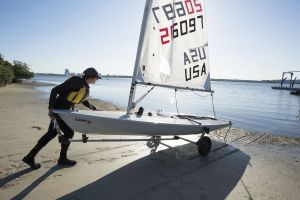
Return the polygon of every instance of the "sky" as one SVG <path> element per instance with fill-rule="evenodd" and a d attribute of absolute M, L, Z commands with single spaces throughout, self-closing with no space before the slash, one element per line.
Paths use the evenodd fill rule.
<path fill-rule="evenodd" d="M 133 71 L 144 7 L 145 0 L 116 0 L 112 1 L 84 0 L 0 0 L 0 51 L 8 61 L 19 60 L 28 63 L 34 72 L 51 73 L 64 73 L 65 67 L 74 72 L 81 72 L 87 67 L 93 66 L 103 74 L 116 74 L 131 75 Z M 270 79 L 280 79 L 283 71 L 300 70 L 300 0 L 207 0 L 207 17 L 211 76 L 215 78 L 261 80 Z"/>

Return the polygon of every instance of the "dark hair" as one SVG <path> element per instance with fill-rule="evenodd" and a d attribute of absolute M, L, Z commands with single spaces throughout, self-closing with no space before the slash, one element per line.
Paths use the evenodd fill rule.
<path fill-rule="evenodd" d="M 83 75 L 83 78 L 86 79 L 98 78 L 99 77 L 88 75 Z"/>

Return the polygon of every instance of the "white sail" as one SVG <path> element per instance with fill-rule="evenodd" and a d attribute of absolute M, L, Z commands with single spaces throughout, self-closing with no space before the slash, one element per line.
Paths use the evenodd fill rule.
<path fill-rule="evenodd" d="M 195 89 L 207 91 L 211 91 L 210 78 L 210 73 L 208 59 L 208 43 L 207 38 L 205 4 L 204 0 L 147 0 L 145 15 L 142 31 L 143 36 L 141 41 L 137 59 L 136 75 L 135 79 L 142 83 L 147 84 L 176 87 L 180 88 Z"/>

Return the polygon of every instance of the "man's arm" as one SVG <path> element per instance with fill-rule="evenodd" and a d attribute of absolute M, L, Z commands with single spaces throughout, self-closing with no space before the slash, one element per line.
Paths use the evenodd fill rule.
<path fill-rule="evenodd" d="M 57 86 L 52 89 L 50 94 L 49 103 L 48 110 L 49 108 L 48 116 L 51 118 L 53 114 L 52 110 L 55 104 L 57 97 L 57 95 L 62 93 L 62 90 L 63 92 L 65 88 L 64 84 L 66 84 L 64 83 L 62 84 L 61 84 Z"/>
<path fill-rule="evenodd" d="M 98 110 L 97 109 L 95 106 L 91 105 L 89 101 L 86 100 L 82 102 L 83 105 L 90 109 L 96 111 L 94 110 Z"/>

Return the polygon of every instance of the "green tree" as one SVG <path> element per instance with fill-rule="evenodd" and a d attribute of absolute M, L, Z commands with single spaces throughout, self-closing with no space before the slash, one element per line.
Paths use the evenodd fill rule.
<path fill-rule="evenodd" d="M 14 78 L 13 70 L 12 65 L 10 62 L 4 60 L 4 58 L 0 52 L 0 86 L 7 85 L 5 84 L 11 83 Z"/>
<path fill-rule="evenodd" d="M 25 63 L 20 61 L 13 61 L 13 66 L 14 78 L 14 82 L 18 82 L 21 79 L 29 79 L 33 77 L 34 75 L 33 71 L 32 73 L 31 71 L 28 65 L 28 64 Z"/>

